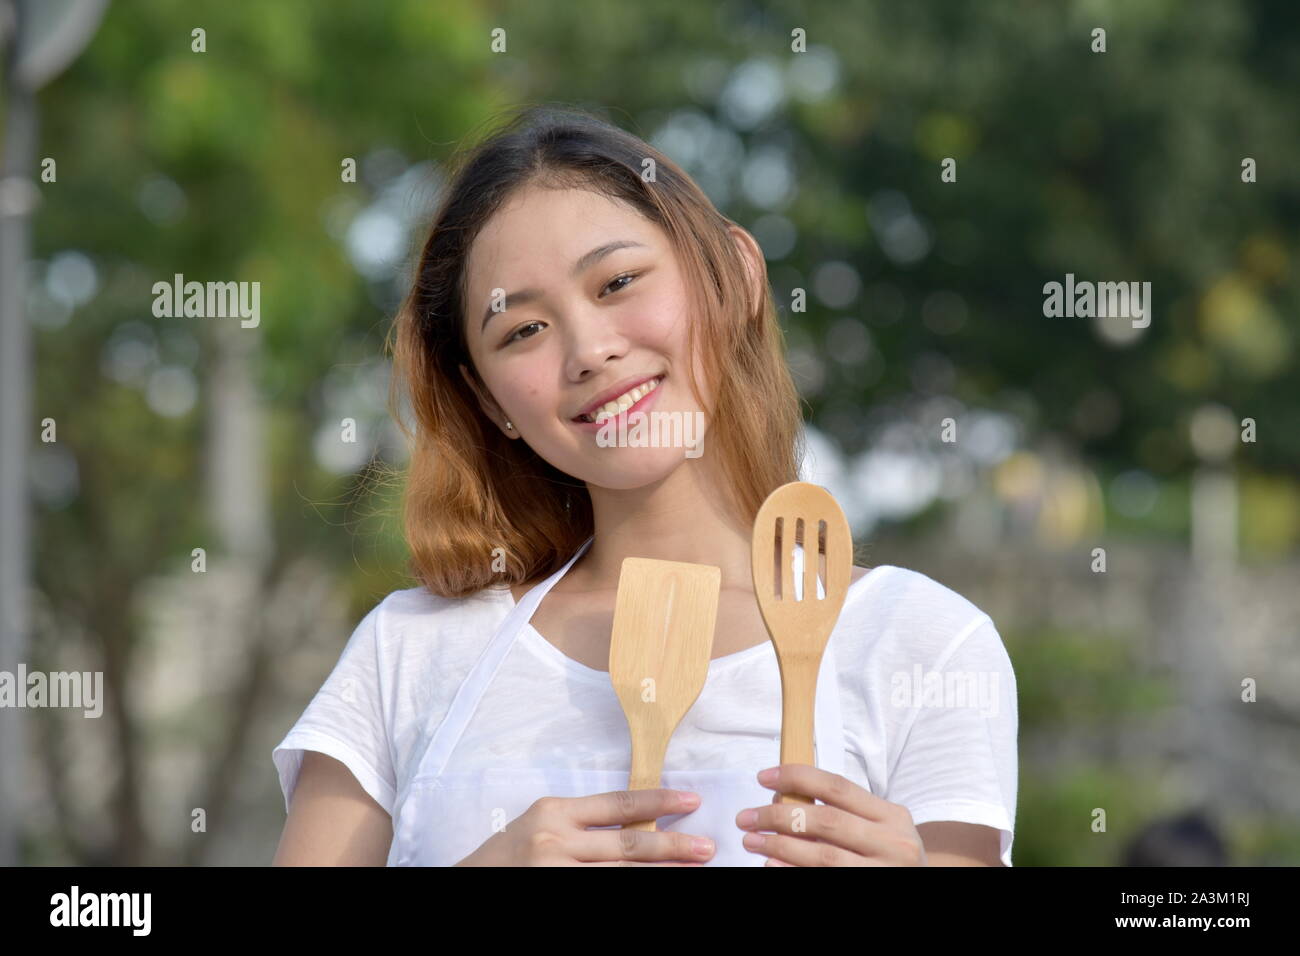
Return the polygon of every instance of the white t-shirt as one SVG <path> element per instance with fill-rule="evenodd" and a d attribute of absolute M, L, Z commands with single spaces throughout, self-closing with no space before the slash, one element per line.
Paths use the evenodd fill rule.
<path fill-rule="evenodd" d="M 853 583 L 832 636 L 837 663 L 845 749 L 844 776 L 910 811 L 914 823 L 957 820 L 999 829 L 1001 860 L 1010 867 L 1017 794 L 1017 696 L 1012 664 L 991 618 L 960 595 L 917 571 L 881 564 Z M 392 816 L 398 793 L 422 755 L 415 750 L 423 728 L 441 720 L 469 671 L 516 602 L 508 589 L 487 589 L 464 599 L 447 599 L 413 587 L 392 592 L 359 623 L 325 683 L 272 754 L 288 810 L 305 750 L 319 751 L 345 763 L 368 794 Z M 516 638 L 454 750 L 448 769 L 469 770 L 493 766 L 566 766 L 592 770 L 628 769 L 628 727 L 607 674 L 573 661 L 527 624 Z M 739 752 L 758 769 L 779 763 L 779 671 L 772 643 L 768 641 L 711 662 L 705 687 L 671 738 L 663 770 L 734 768 Z"/>

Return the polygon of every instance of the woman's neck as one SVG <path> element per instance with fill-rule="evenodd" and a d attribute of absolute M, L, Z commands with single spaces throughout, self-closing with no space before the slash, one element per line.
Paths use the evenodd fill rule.
<path fill-rule="evenodd" d="M 623 560 L 631 556 L 718 566 L 721 571 L 721 588 L 752 591 L 750 528 L 741 527 L 716 492 L 715 478 L 693 461 L 687 461 L 661 482 L 630 490 L 614 490 L 589 486 L 593 509 L 594 541 L 565 577 L 567 591 L 617 591 Z"/>

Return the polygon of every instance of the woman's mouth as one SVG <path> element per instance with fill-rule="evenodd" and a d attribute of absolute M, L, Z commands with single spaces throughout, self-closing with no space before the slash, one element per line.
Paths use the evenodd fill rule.
<path fill-rule="evenodd" d="M 666 376 L 661 375 L 619 396 L 592 412 L 573 419 L 572 423 L 586 430 L 597 430 L 609 419 L 616 418 L 644 409 L 658 393 L 660 384 Z"/>

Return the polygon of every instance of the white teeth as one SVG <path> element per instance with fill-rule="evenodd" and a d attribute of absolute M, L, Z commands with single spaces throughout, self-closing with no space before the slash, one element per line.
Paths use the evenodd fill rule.
<path fill-rule="evenodd" d="M 627 392 L 584 417 L 586 420 L 598 423 L 609 417 L 619 414 L 629 408 L 660 384 L 661 376 L 643 384 Z"/>

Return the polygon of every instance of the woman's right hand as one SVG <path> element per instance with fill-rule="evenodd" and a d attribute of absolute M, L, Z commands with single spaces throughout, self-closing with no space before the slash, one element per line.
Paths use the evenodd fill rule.
<path fill-rule="evenodd" d="M 667 789 L 616 791 L 575 798 L 542 797 L 456 866 L 559 866 L 582 865 L 615 866 L 698 866 L 712 857 L 716 850 L 711 839 L 674 831 L 647 831 L 628 829 L 587 829 L 627 824 L 691 811 L 699 807 L 699 794 Z M 693 849 L 693 840 L 705 840 L 708 846 L 703 852 Z"/>

